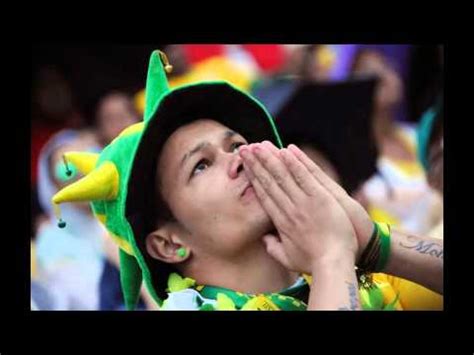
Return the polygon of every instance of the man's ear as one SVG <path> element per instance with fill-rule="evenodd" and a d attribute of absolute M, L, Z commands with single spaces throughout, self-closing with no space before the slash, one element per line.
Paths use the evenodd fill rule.
<path fill-rule="evenodd" d="M 182 241 L 182 240 L 175 231 L 171 228 L 164 226 L 149 234 L 146 238 L 146 248 L 149 255 L 155 259 L 157 259 L 167 263 L 180 263 L 186 260 L 190 257 L 191 251 Z"/>

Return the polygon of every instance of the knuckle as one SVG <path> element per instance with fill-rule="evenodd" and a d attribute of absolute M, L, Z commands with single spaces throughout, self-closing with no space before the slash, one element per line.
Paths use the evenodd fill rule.
<path fill-rule="evenodd" d="M 262 186 L 265 190 L 269 189 L 271 185 L 271 180 L 266 177 L 267 176 L 260 175 L 259 178 L 259 180 Z"/>

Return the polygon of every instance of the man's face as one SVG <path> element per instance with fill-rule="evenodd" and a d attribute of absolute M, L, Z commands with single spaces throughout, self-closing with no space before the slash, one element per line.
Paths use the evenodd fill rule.
<path fill-rule="evenodd" d="M 248 143 L 242 136 L 219 123 L 209 119 L 202 119 L 181 127 L 172 134 L 164 145 L 158 164 L 158 187 L 176 219 L 183 228 L 189 232 L 186 242 L 195 255 L 233 257 L 253 243 L 260 242 L 260 238 L 266 233 L 270 232 L 273 226 L 268 216 L 260 204 L 243 170 L 243 163 L 237 152 L 237 148 Z"/>
<path fill-rule="evenodd" d="M 379 80 L 376 91 L 376 104 L 381 107 L 391 106 L 396 104 L 401 100 L 403 89 L 403 85 L 399 75 L 387 62 L 382 55 L 375 52 L 369 52 L 362 55 L 355 69 L 355 74 L 363 76 L 372 75 L 376 76 Z"/>

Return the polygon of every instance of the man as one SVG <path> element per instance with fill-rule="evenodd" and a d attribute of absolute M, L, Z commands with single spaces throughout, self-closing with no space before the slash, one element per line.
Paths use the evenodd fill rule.
<path fill-rule="evenodd" d="M 154 300 L 165 309 L 272 309 L 293 310 L 316 309 L 361 309 L 354 265 L 359 256 L 370 265 L 365 270 L 369 272 L 377 258 L 367 261 L 362 250 L 373 250 L 385 256 L 385 261 L 376 267 L 384 267 L 389 256 L 386 242 L 389 238 L 386 230 L 375 227 L 361 207 L 334 187 L 321 184 L 300 161 L 301 156 L 291 155 L 285 161 L 300 171 L 296 180 L 286 173 L 284 180 L 276 179 L 287 188 L 288 197 L 272 189 L 274 177 L 270 174 L 262 175 L 264 170 L 250 156 L 244 157 L 246 150 L 238 151 L 239 146 L 265 141 L 272 142 L 271 151 L 283 146 L 272 119 L 261 103 L 224 82 L 205 82 L 168 90 L 165 72 L 171 66 L 160 63 L 164 53 L 153 52 L 147 78 L 145 122 L 128 127 L 98 156 L 86 156 L 79 153 L 66 154 L 66 158 L 88 176 L 59 192 L 53 199 L 54 204 L 70 201 L 91 200 L 94 213 L 105 225 L 121 249 L 121 272 L 123 289 L 128 308 L 134 308 L 143 278 Z M 418 257 L 394 247 L 395 261 L 388 260 L 387 267 L 394 263 L 393 269 L 442 292 L 442 262 Z M 269 197 L 279 196 L 279 204 L 295 199 L 301 201 L 300 213 L 294 204 L 287 204 L 289 211 L 279 213 L 262 191 L 268 188 Z M 315 287 L 310 288 L 300 273 L 312 273 L 318 281 L 317 292 Z M 407 258 L 416 270 L 406 270 Z M 278 169 L 290 169 L 279 160 Z M 285 215 L 293 222 L 284 222 Z M 370 239 L 375 241 L 366 249 Z M 380 239 L 385 245 L 380 250 Z M 67 224 L 60 219 L 60 226 Z"/>

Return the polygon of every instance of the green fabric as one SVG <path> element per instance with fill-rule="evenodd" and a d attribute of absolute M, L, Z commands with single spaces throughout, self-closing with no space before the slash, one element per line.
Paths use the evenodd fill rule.
<path fill-rule="evenodd" d="M 304 284 L 295 287 L 291 287 L 278 293 L 264 293 L 263 295 L 269 298 L 280 310 L 291 311 L 305 311 L 308 305 L 301 301 L 298 296 L 303 292 L 307 291 L 309 287 L 305 280 Z M 359 294 L 365 293 L 365 297 L 360 297 L 361 308 L 364 310 L 393 310 L 398 297 L 390 304 L 385 304 L 383 294 L 380 288 L 375 283 L 369 288 L 359 287 Z M 237 310 L 241 310 L 247 303 L 259 295 L 240 293 L 229 289 L 212 286 L 204 286 L 199 292 L 205 298 L 216 300 L 219 294 L 224 294 L 234 302 Z"/>
<path fill-rule="evenodd" d="M 439 114 L 443 109 L 443 96 L 442 94 L 438 96 L 436 103 L 423 114 L 418 125 L 417 134 L 417 151 L 418 159 L 426 171 L 429 169 L 429 144 L 435 121 L 440 118 L 437 118 Z"/>
<path fill-rule="evenodd" d="M 133 310 L 138 302 L 140 290 L 142 279 L 142 273 L 140 268 L 133 257 L 129 255 L 120 249 L 119 251 L 120 263 L 120 270 L 127 270 L 127 272 L 121 272 L 120 275 L 121 282 L 126 308 L 129 310 Z"/>
<path fill-rule="evenodd" d="M 305 289 L 308 289 L 309 285 L 305 282 L 304 284 L 295 287 L 291 287 L 278 293 L 263 293 L 262 295 L 270 299 L 280 310 L 295 311 L 306 311 L 307 305 L 295 297 L 293 297 Z M 242 309 L 246 304 L 259 295 L 253 294 L 246 294 L 237 292 L 226 288 L 211 286 L 204 286 L 199 292 L 203 297 L 216 300 L 219 294 L 224 294 L 230 298 L 234 303 L 237 309 L 238 310 Z"/>
<path fill-rule="evenodd" d="M 378 224 L 380 223 L 375 223 L 380 237 L 380 241 L 381 245 L 380 248 L 380 252 L 376 267 L 376 271 L 383 271 L 387 264 L 390 253 L 391 240 L 390 233 L 390 228 L 388 224 L 386 224 L 387 232 Z"/>
<path fill-rule="evenodd" d="M 429 166 L 428 160 L 429 148 L 429 142 L 434 121 L 436 116 L 436 112 L 434 108 L 430 108 L 421 118 L 417 132 L 417 138 L 418 142 L 417 149 L 418 158 L 425 170 L 428 170 Z"/>
<path fill-rule="evenodd" d="M 167 80 L 165 71 L 164 71 L 160 57 L 159 53 L 153 52 L 157 54 L 151 56 L 148 70 L 145 94 L 145 106 L 144 119 L 146 122 L 150 120 L 155 112 L 162 96 L 170 91 Z"/>
<path fill-rule="evenodd" d="M 96 165 L 96 169 L 106 162 L 112 162 L 118 170 L 119 180 L 118 196 L 112 200 L 100 200 L 91 202 L 92 208 L 95 214 L 105 216 L 105 227 L 117 237 L 130 245 L 133 255 L 128 255 L 121 250 L 121 266 L 120 270 L 124 297 L 127 301 L 127 309 L 134 309 L 142 278 L 154 300 L 161 306 L 162 300 L 158 297 L 155 287 L 163 287 L 167 284 L 165 279 L 161 285 L 153 285 L 149 268 L 136 242 L 132 227 L 126 217 L 126 206 L 129 183 L 133 167 L 134 160 L 143 135 L 150 125 L 163 99 L 177 91 L 201 85 L 229 85 L 235 92 L 239 92 L 262 110 L 270 123 L 272 133 L 278 145 L 284 147 L 272 118 L 262 104 L 244 92 L 227 83 L 218 81 L 198 83 L 183 86 L 170 90 L 168 84 L 164 68 L 158 51 L 154 51 L 151 55 L 147 78 L 145 111 L 143 128 L 128 134 L 120 135 L 102 151 Z M 141 269 L 141 274 L 137 271 Z"/>

